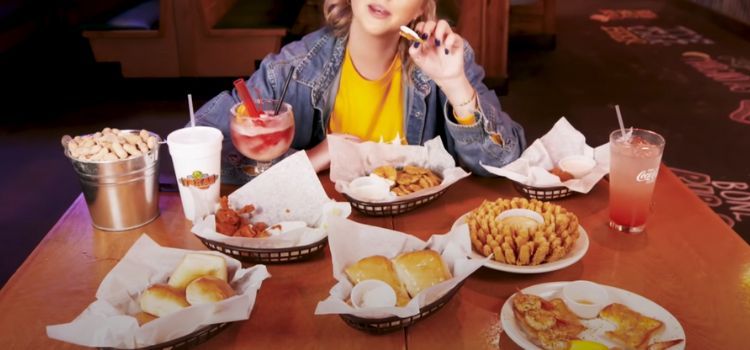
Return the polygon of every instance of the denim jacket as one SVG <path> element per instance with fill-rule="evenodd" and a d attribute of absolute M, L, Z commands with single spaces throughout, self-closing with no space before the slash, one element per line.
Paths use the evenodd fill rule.
<path fill-rule="evenodd" d="M 446 96 L 428 76 L 416 68 L 411 77 L 411 84 L 405 82 L 404 128 L 408 144 L 419 145 L 440 135 L 446 148 L 462 166 L 477 174 L 485 176 L 490 175 L 479 163 L 500 167 L 518 158 L 526 145 L 523 129 L 501 110 L 497 96 L 482 83 L 484 69 L 474 62 L 474 51 L 466 44 L 464 52 L 465 70 L 467 78 L 476 90 L 480 109 L 475 113 L 476 121 L 473 125 L 460 125 L 450 118 L 453 112 Z M 279 99 L 289 70 L 296 66 L 285 99 L 292 107 L 295 119 L 295 131 L 291 148 L 296 149 L 309 149 L 321 142 L 326 136 L 327 126 L 338 88 L 339 78 L 345 51 L 346 39 L 334 36 L 330 29 L 323 28 L 283 47 L 279 53 L 268 55 L 246 83 L 253 93 L 258 88 L 264 98 Z M 243 157 L 232 144 L 229 132 L 230 108 L 239 101 L 238 93 L 224 91 L 202 106 L 196 113 L 197 124 L 216 127 L 224 133 L 222 153 L 222 182 L 241 184 L 251 179 L 241 168 L 254 162 Z"/>

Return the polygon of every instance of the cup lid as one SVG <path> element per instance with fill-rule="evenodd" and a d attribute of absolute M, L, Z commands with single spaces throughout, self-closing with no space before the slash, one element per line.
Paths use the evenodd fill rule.
<path fill-rule="evenodd" d="M 216 152 L 221 150 L 222 141 L 224 137 L 221 131 L 217 128 L 205 126 L 195 126 L 178 129 L 170 133 L 167 137 L 167 143 L 170 153 L 174 157 L 175 155 L 180 156 L 188 152 L 192 156 L 199 156 Z"/>

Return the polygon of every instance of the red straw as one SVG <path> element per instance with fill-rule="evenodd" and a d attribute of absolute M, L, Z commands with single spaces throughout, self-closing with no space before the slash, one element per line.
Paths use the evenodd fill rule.
<path fill-rule="evenodd" d="M 234 85 L 243 104 L 245 106 L 248 113 L 251 117 L 259 117 L 260 113 L 256 109 L 255 105 L 254 105 L 252 96 L 249 91 L 243 79 L 241 78 L 234 81 Z"/>

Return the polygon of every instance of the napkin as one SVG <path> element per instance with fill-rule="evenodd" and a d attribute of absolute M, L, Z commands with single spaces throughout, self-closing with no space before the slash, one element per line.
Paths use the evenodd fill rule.
<path fill-rule="evenodd" d="M 588 193 L 602 177 L 608 174 L 610 160 L 609 143 L 593 148 L 586 144 L 585 136 L 573 127 L 563 116 L 557 121 L 549 132 L 531 144 L 518 159 L 501 168 L 480 164 L 489 172 L 532 187 L 550 187 L 563 186 L 575 192 Z M 561 182 L 559 178 L 549 172 L 562 158 L 572 155 L 581 155 L 595 159 L 596 164 L 590 172 L 583 177 Z"/>
<path fill-rule="evenodd" d="M 336 185 L 336 190 L 341 193 L 345 193 L 353 198 L 368 202 L 372 201 L 365 198 L 358 198 L 357 193 L 349 190 L 349 183 L 356 178 L 366 176 L 376 168 L 385 165 L 391 165 L 395 167 L 401 167 L 405 165 L 413 165 L 431 169 L 443 179 L 440 185 L 429 188 L 403 196 L 395 196 L 379 201 L 385 203 L 406 200 L 439 192 L 470 174 L 457 166 L 453 157 L 445 149 L 439 136 L 426 142 L 423 146 L 370 142 L 356 142 L 339 135 L 328 135 L 328 142 L 331 159 L 330 178 Z"/>
<path fill-rule="evenodd" d="M 248 319 L 263 280 L 271 276 L 264 265 L 256 265 L 250 269 L 242 268 L 240 261 L 216 252 L 206 251 L 200 252 L 223 257 L 227 263 L 230 284 L 237 295 L 219 302 L 192 306 L 163 317 L 158 318 L 140 327 L 133 315 L 141 311 L 138 301 L 139 294 L 150 286 L 157 283 L 165 283 L 186 254 L 194 252 L 189 250 L 161 247 L 145 234 L 138 239 L 121 260 L 107 275 L 98 288 L 95 301 L 70 323 L 47 326 L 47 335 L 51 338 L 84 346 L 97 347 L 132 348 L 154 345 L 181 337 L 207 325 Z"/>
<path fill-rule="evenodd" d="M 319 241 L 327 236 L 327 222 L 331 216 L 348 217 L 351 213 L 351 208 L 348 202 L 336 202 L 328 197 L 316 173 L 305 152 L 297 152 L 278 163 L 232 193 L 228 196 L 230 207 L 239 209 L 249 204 L 254 205 L 256 209 L 252 217 L 252 222 L 264 222 L 270 226 L 280 227 L 271 231 L 273 236 L 265 238 L 232 237 L 216 232 L 214 215 L 209 215 L 195 222 L 192 232 L 203 238 L 235 246 L 254 248 L 283 248 L 307 245 Z"/>
<path fill-rule="evenodd" d="M 462 242 L 468 236 L 465 231 L 455 230 L 443 235 L 433 235 L 429 241 L 425 242 L 411 235 L 383 228 L 361 224 L 341 218 L 333 218 L 330 223 L 329 245 L 331 250 L 334 277 L 338 282 L 330 291 L 329 298 L 318 303 L 314 314 L 350 314 L 365 318 L 380 318 L 392 316 L 409 317 L 418 314 L 420 307 L 425 306 L 440 298 L 484 264 L 486 259 L 469 259 L 470 252 Z M 441 254 L 443 260 L 451 271 L 453 278 L 424 290 L 415 297 L 404 307 L 355 308 L 347 303 L 352 287 L 344 271 L 346 267 L 368 256 L 381 255 L 391 259 L 402 253 L 426 248 L 434 250 Z"/>

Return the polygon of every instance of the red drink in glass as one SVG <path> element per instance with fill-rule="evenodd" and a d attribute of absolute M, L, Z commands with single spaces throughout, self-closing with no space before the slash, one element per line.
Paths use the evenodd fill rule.
<path fill-rule="evenodd" d="M 651 199 L 663 152 L 665 142 L 662 136 L 648 130 L 634 129 L 630 138 L 622 138 L 622 130 L 616 130 L 610 134 L 610 218 L 610 226 L 620 231 L 632 233 L 637 233 L 643 231 L 651 209 Z"/>
<path fill-rule="evenodd" d="M 265 100 L 261 103 L 263 112 L 259 117 L 251 117 L 247 115 L 242 104 L 237 104 L 231 109 L 232 115 L 230 124 L 231 138 L 233 143 L 239 152 L 245 156 L 256 161 L 256 166 L 253 176 L 261 173 L 270 167 L 272 161 L 286 153 L 290 147 L 294 136 L 294 117 L 291 106 L 287 102 L 283 104 L 278 114 L 274 115 L 273 109 L 278 101 L 270 100 Z"/>

